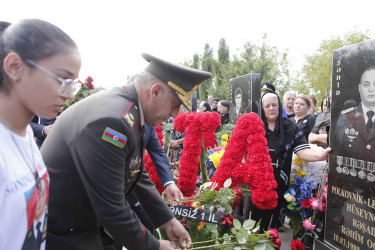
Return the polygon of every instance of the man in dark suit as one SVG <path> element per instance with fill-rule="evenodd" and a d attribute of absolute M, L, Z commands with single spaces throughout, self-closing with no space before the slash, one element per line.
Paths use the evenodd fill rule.
<path fill-rule="evenodd" d="M 98 93 L 77 103 L 65 111 L 56 122 L 53 129 L 42 146 L 41 151 L 51 179 L 46 248 L 55 250 L 64 249 L 103 249 L 101 230 L 128 249 L 174 249 L 175 245 L 185 249 L 191 240 L 187 232 L 174 216 L 162 199 L 148 175 L 143 169 L 143 142 L 144 123 L 155 126 L 177 114 L 181 104 L 190 109 L 190 98 L 199 83 L 209 78 L 211 74 L 168 62 L 147 54 L 142 55 L 149 63 L 148 67 L 125 86 Z M 163 240 L 158 241 L 138 220 L 125 198 L 130 192 L 134 192 L 155 227 L 164 226 L 171 242 Z"/>
<path fill-rule="evenodd" d="M 366 69 L 361 76 L 360 82 L 358 86 L 361 102 L 358 106 L 349 108 L 342 111 L 337 122 L 335 133 L 337 139 L 340 146 L 337 147 L 337 154 L 346 157 L 374 162 L 375 162 L 375 128 L 374 123 L 375 115 L 374 117 L 375 107 L 375 65 Z"/>
<path fill-rule="evenodd" d="M 37 117 L 39 116 L 35 116 L 30 124 L 33 130 L 34 135 L 36 140 L 36 143 L 40 149 L 45 139 L 48 135 L 50 131 L 52 128 L 52 126 L 56 120 L 56 118 L 51 119 L 41 118 Z"/>

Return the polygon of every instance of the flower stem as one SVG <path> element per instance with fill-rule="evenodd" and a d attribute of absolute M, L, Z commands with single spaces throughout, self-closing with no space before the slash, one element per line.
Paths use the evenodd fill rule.
<path fill-rule="evenodd" d="M 205 162 L 206 156 L 206 152 L 204 146 L 204 137 L 202 137 L 202 142 L 200 160 L 200 167 L 202 183 L 206 183 L 207 181 L 207 174 Z"/>

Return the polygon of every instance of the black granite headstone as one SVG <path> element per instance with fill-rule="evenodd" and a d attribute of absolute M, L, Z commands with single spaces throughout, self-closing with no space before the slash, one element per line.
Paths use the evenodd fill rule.
<path fill-rule="evenodd" d="M 254 112 L 259 114 L 259 108 L 261 93 L 260 89 L 261 79 L 261 74 L 257 73 L 251 73 L 231 79 L 230 80 L 230 93 L 231 97 L 230 116 L 230 122 L 235 123 L 240 116 L 245 113 Z"/>
<path fill-rule="evenodd" d="M 332 94 L 330 144 L 332 151 L 329 157 L 329 169 L 325 233 L 324 241 L 340 249 L 375 249 L 375 127 L 370 124 L 374 119 L 367 116 L 368 111 L 375 111 L 375 39 L 336 50 L 333 53 Z"/>
<path fill-rule="evenodd" d="M 191 108 L 193 112 L 196 111 L 197 111 L 197 91 L 195 91 L 192 96 L 191 99 L 191 103 L 192 107 Z"/>

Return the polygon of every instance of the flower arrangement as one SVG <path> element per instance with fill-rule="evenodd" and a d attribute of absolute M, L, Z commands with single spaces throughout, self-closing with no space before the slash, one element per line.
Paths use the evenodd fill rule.
<path fill-rule="evenodd" d="M 313 235 L 322 230 L 323 226 L 321 224 L 318 231 L 317 225 L 319 216 L 319 213 L 325 212 L 327 192 L 327 175 L 324 174 L 324 176 L 321 181 L 318 192 L 317 191 L 314 197 L 314 184 L 307 178 L 306 172 L 298 169 L 295 176 L 291 180 L 291 186 L 288 191 L 284 194 L 284 198 L 288 203 L 287 207 L 283 210 L 283 214 L 290 218 L 294 232 L 294 235 L 299 236 L 303 240 L 306 234 Z"/>
<path fill-rule="evenodd" d="M 77 102 L 89 96 L 93 93 L 94 87 L 93 83 L 94 79 L 90 76 L 88 76 L 85 80 L 85 81 L 83 84 L 80 80 L 79 82 L 81 83 L 81 87 L 79 91 L 76 94 L 74 99 L 68 101 L 66 106 L 64 107 L 64 111 L 65 110 Z"/>
<path fill-rule="evenodd" d="M 179 201 L 184 203 L 189 202 L 192 207 L 201 208 L 208 208 L 214 213 L 218 211 L 223 212 L 229 216 L 223 216 L 223 222 L 218 225 L 200 221 L 193 220 L 188 218 L 178 218 L 188 231 L 193 243 L 191 249 L 268 249 L 278 249 L 281 245 L 277 230 L 273 229 L 262 234 L 257 233 L 259 226 L 254 220 L 246 220 L 242 223 L 230 214 L 242 196 L 250 196 L 249 190 L 236 188 L 236 189 L 229 188 L 232 184 L 231 179 L 227 179 L 220 190 L 215 189 L 217 184 L 209 182 L 202 184 L 195 195 Z M 169 201 L 168 204 L 175 203 L 175 201 Z M 166 234 L 162 233 L 164 239 Z"/>
<path fill-rule="evenodd" d="M 232 186 L 235 187 L 241 184 L 245 184 L 249 186 L 252 194 L 252 200 L 255 205 L 262 209 L 271 209 L 277 206 L 277 194 L 275 190 L 277 184 L 274 178 L 273 171 L 271 164 L 271 159 L 269 155 L 263 122 L 256 113 L 249 113 L 241 116 L 237 121 L 220 162 L 212 179 L 218 183 L 218 187 L 221 188 L 225 180 L 232 178 Z M 247 151 L 246 162 L 242 162 L 244 156 Z"/>
<path fill-rule="evenodd" d="M 190 112 L 188 113 L 180 112 L 173 122 L 174 129 L 181 133 L 185 132 L 185 139 L 183 145 L 180 162 L 178 186 L 184 195 L 188 197 L 193 195 L 196 188 L 197 173 L 199 168 L 205 171 L 205 166 L 202 166 L 199 156 L 202 154 L 202 137 L 204 137 L 204 149 L 214 148 L 216 144 L 215 133 L 216 128 L 220 125 L 220 115 L 215 112 Z"/>
<path fill-rule="evenodd" d="M 153 162 L 152 161 L 150 156 L 148 153 L 144 155 L 144 166 L 146 171 L 148 172 L 151 179 L 154 183 L 156 187 L 160 194 L 164 191 L 163 185 L 162 184 L 156 171 L 156 169 Z M 163 146 L 163 141 L 162 126 L 160 125 L 154 128 L 157 134 L 157 135 L 162 148 Z"/>

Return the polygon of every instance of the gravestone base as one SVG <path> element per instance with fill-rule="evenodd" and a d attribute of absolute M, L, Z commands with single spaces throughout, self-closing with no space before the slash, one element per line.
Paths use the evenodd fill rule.
<path fill-rule="evenodd" d="M 316 250 L 337 250 L 339 249 L 326 242 L 322 239 L 314 239 L 314 245 L 313 249 Z"/>

